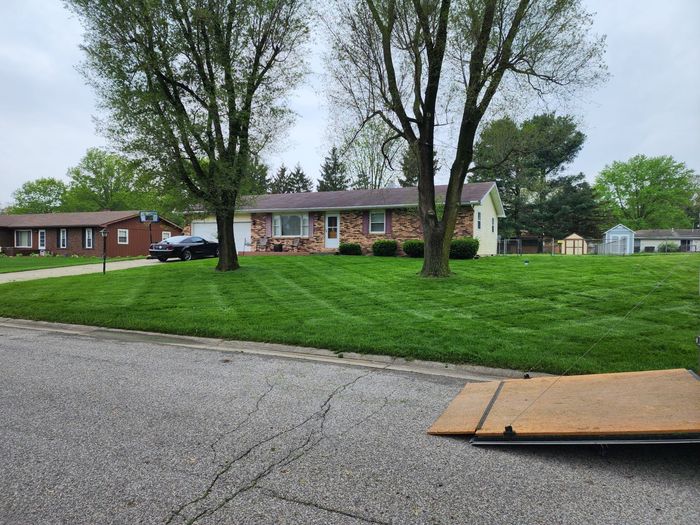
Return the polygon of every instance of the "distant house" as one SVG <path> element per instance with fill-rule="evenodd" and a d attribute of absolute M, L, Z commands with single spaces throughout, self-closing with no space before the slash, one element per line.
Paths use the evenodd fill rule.
<path fill-rule="evenodd" d="M 139 211 L 102 211 L 95 212 L 57 213 L 13 215 L 0 215 L 0 250 L 9 255 L 39 253 L 43 252 L 60 255 L 102 256 L 103 242 L 100 231 L 106 229 L 106 252 L 108 257 L 148 255 L 149 244 L 182 233 L 182 228 L 162 217 L 158 223 L 139 222 Z"/>
<path fill-rule="evenodd" d="M 573 233 L 566 237 L 561 241 L 559 241 L 560 245 L 560 253 L 563 255 L 584 255 L 588 253 L 588 244 L 585 239 L 576 233 Z"/>
<path fill-rule="evenodd" d="M 671 244 L 676 245 L 682 252 L 700 252 L 700 229 L 673 229 L 639 230 L 635 232 L 635 251 L 642 252 L 654 252 L 659 251 L 659 246 Z"/>
<path fill-rule="evenodd" d="M 238 251 L 267 250 L 271 247 L 302 252 L 335 252 L 341 243 L 359 243 L 366 253 L 377 239 L 395 239 L 400 243 L 406 240 L 422 238 L 422 230 L 418 214 L 418 192 L 416 187 L 342 191 L 261 195 L 246 198 L 234 217 L 234 236 Z M 454 236 L 472 236 L 480 240 L 479 255 L 493 255 L 497 253 L 498 219 L 505 216 L 497 185 L 492 182 L 464 184 Z M 189 234 L 207 238 L 217 238 L 217 224 L 214 216 L 191 221 Z M 435 187 L 437 200 L 444 199 L 447 186 Z"/>
<path fill-rule="evenodd" d="M 628 255 L 634 253 L 634 246 L 635 232 L 621 223 L 607 230 L 604 234 L 604 240 L 602 245 L 598 247 L 598 253 L 614 255 Z"/>

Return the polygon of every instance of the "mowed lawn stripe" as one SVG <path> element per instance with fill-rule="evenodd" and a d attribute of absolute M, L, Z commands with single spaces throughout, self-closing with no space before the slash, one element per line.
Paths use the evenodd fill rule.
<path fill-rule="evenodd" d="M 414 358 L 558 372 L 571 368 L 576 373 L 691 367 L 697 362 L 694 338 L 700 326 L 700 308 L 697 289 L 700 255 L 605 257 L 498 257 L 452 262 L 454 276 L 443 280 L 418 278 L 420 259 L 324 256 L 296 257 L 243 257 L 241 271 L 223 274 L 214 271 L 215 260 L 177 262 L 125 271 L 9 284 L 0 286 L 0 315 L 4 316 L 237 339 L 306 345 L 345 351 L 379 353 Z M 625 319 L 625 315 L 665 277 L 669 278 Z M 606 337 L 584 358 L 576 360 L 605 333 Z"/>

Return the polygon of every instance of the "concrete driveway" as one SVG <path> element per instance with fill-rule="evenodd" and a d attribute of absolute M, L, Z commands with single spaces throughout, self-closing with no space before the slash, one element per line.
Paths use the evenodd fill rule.
<path fill-rule="evenodd" d="M 611 447 L 604 456 L 593 447 L 549 447 L 475 448 L 462 439 L 427 436 L 425 430 L 463 385 L 460 380 L 382 370 L 121 340 L 107 333 L 78 335 L 0 325 L 0 523 L 205 523 L 209 524 L 272 523 L 660 523 L 700 523 L 700 450 L 697 446 Z"/>
<path fill-rule="evenodd" d="M 56 277 L 60 277 L 96 273 L 101 273 L 104 265 L 100 264 L 90 264 L 34 270 L 4 273 L 0 274 L 0 284 L 11 282 L 33 280 Z M 131 260 L 107 262 L 106 267 L 106 271 L 113 271 L 141 267 L 159 263 L 159 261 L 152 259 L 135 259 Z"/>

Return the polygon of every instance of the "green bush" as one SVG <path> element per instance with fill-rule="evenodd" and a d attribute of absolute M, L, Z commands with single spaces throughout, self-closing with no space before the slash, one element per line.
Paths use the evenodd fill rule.
<path fill-rule="evenodd" d="M 394 240 L 378 240 L 373 243 L 372 251 L 375 256 L 389 256 L 387 257 L 395 256 L 398 248 L 398 243 Z"/>
<path fill-rule="evenodd" d="M 677 252 L 681 251 L 680 250 L 680 246 L 678 244 L 671 242 L 663 242 L 658 245 L 656 251 L 660 253 Z"/>
<path fill-rule="evenodd" d="M 472 259 L 476 256 L 479 246 L 479 240 L 469 237 L 453 239 L 451 243 L 449 257 L 452 259 Z"/>
<path fill-rule="evenodd" d="M 339 248 L 339 253 L 342 255 L 362 255 L 362 249 L 360 244 L 356 243 L 340 243 Z"/>
<path fill-rule="evenodd" d="M 420 240 L 407 240 L 403 243 L 402 248 L 403 252 L 409 257 L 418 258 L 422 258 L 424 255 L 424 241 Z"/>

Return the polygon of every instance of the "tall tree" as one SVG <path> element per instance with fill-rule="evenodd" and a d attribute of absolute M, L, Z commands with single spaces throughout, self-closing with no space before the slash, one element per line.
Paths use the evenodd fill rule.
<path fill-rule="evenodd" d="M 531 117 L 519 125 L 507 117 L 490 122 L 485 126 L 475 147 L 474 160 L 476 166 L 473 170 L 472 181 L 496 181 L 500 190 L 506 214 L 499 228 L 503 234 L 520 236 L 522 230 L 541 231 L 541 223 L 532 216 L 539 211 L 543 212 L 547 198 L 553 189 L 552 182 L 577 155 L 583 146 L 585 135 L 578 130 L 573 118 L 569 116 L 557 116 L 551 112 Z"/>
<path fill-rule="evenodd" d="M 419 169 L 419 161 L 417 152 L 407 148 L 404 151 L 401 161 L 401 175 L 398 180 L 400 187 L 414 187 L 418 185 Z M 434 169 L 436 173 L 439 169 L 439 163 L 437 158 L 435 155 L 434 162 Z"/>
<path fill-rule="evenodd" d="M 233 232 L 233 218 L 243 183 L 249 175 L 254 156 L 289 123 L 291 112 L 285 107 L 285 97 L 297 84 L 304 70 L 303 48 L 308 36 L 308 0 L 65 0 L 85 25 L 86 71 L 110 117 L 105 132 L 127 151 L 141 158 L 157 161 L 165 172 L 174 173 L 192 194 L 216 214 L 221 248 L 217 269 L 222 272 L 239 268 Z"/>
<path fill-rule="evenodd" d="M 549 183 L 549 193 L 543 206 L 532 211 L 531 224 L 540 226 L 542 230 L 534 230 L 539 233 L 561 239 L 572 233 L 577 233 L 585 237 L 596 238 L 600 237 L 600 227 L 605 219 L 605 211 L 600 206 L 595 192 L 589 183 L 585 181 L 585 175 L 581 173 L 577 175 L 562 176 L 555 179 Z"/>
<path fill-rule="evenodd" d="M 294 170 L 289 171 L 283 163 L 270 181 L 268 185 L 270 193 L 278 194 L 287 193 L 299 193 L 312 191 L 313 186 L 313 182 L 307 177 L 299 164 L 295 166 Z"/>
<path fill-rule="evenodd" d="M 700 192 L 700 186 L 697 174 L 683 163 L 675 160 L 671 156 L 649 157 L 637 155 L 625 162 L 616 161 L 604 168 L 596 179 L 595 187 L 603 203 L 610 212 L 614 221 L 623 223 L 633 229 L 676 228 L 693 227 L 696 218 L 691 214 L 692 204 Z"/>
<path fill-rule="evenodd" d="M 468 0 L 460 2 L 449 0 L 337 0 L 328 28 L 333 42 L 335 98 L 363 122 L 379 118 L 393 130 L 394 135 L 419 153 L 419 213 L 424 233 L 425 253 L 422 276 L 445 276 L 449 274 L 449 249 L 457 218 L 462 188 L 473 158 L 474 142 L 481 122 L 498 93 L 505 88 L 534 88 L 542 97 L 554 91 L 560 92 L 595 83 L 602 75 L 603 41 L 590 35 L 592 19 L 577 0 Z M 436 127 L 442 124 L 454 125 L 454 142 L 448 146 L 452 158 L 443 212 L 437 213 L 441 203 L 435 201 L 434 159 Z M 449 120 L 451 115 L 460 115 L 455 123 Z M 438 121 L 438 115 L 445 115 L 445 122 Z"/>
<path fill-rule="evenodd" d="M 12 214 L 39 213 L 50 213 L 55 211 L 59 211 L 62 205 L 67 188 L 65 183 L 55 178 L 41 178 L 33 181 L 29 181 L 25 183 L 17 190 L 12 194 L 14 202 L 7 211 Z"/>
<path fill-rule="evenodd" d="M 64 199 L 64 210 L 69 211 L 83 211 L 122 210 L 142 207 L 141 203 L 146 195 L 136 191 L 136 177 L 137 164 L 129 161 L 123 157 L 95 148 L 90 148 L 77 167 L 69 168 L 68 173 L 70 183 Z"/>
<path fill-rule="evenodd" d="M 317 191 L 321 192 L 330 191 L 340 191 L 347 190 L 350 182 L 345 165 L 341 160 L 337 147 L 333 146 L 330 152 L 324 159 L 321 169 L 321 175 L 317 185 Z"/>
<path fill-rule="evenodd" d="M 386 187 L 394 184 L 396 177 L 396 170 L 402 145 L 392 134 L 390 129 L 380 121 L 372 121 L 367 123 L 354 133 L 348 147 L 346 155 L 348 168 L 353 189 L 374 189 Z"/>

